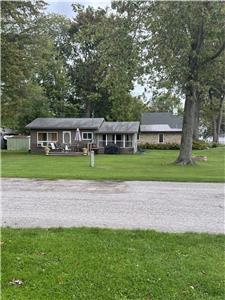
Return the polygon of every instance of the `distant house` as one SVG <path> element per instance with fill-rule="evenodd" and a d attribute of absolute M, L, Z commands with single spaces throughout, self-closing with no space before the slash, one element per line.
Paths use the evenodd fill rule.
<path fill-rule="evenodd" d="M 0 130 L 0 137 L 1 149 L 7 149 L 7 139 L 12 137 L 18 134 L 16 130 L 9 128 L 5 127 L 1 127 Z"/>
<path fill-rule="evenodd" d="M 182 118 L 171 113 L 163 112 L 147 112 L 142 114 L 141 121 L 140 129 L 139 142 L 141 144 L 150 143 L 148 144 L 169 143 L 175 143 L 180 144 L 181 140 L 182 128 L 182 122 L 183 122 Z"/>
<path fill-rule="evenodd" d="M 137 150 L 137 139 L 140 123 L 138 122 L 105 122 L 104 118 L 37 118 L 25 127 L 30 130 L 31 142 L 31 152 L 43 152 L 44 148 L 47 144 L 49 147 L 52 143 L 56 144 L 72 146 L 78 142 L 76 139 L 76 133 L 78 129 L 80 133 L 80 141 L 86 148 L 91 143 L 96 145 L 99 150 L 99 153 L 104 153 L 104 148 L 111 143 L 118 145 L 121 149 L 121 153 L 135 153 Z"/>

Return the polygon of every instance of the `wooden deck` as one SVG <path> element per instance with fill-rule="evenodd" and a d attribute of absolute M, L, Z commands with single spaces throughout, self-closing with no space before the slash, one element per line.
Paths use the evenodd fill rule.
<path fill-rule="evenodd" d="M 69 151 L 67 152 L 49 152 L 48 156 L 82 156 L 83 154 L 83 152 L 75 152 Z"/>

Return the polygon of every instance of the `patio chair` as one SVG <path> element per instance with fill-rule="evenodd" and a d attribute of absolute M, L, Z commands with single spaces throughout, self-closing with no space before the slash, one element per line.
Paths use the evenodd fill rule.
<path fill-rule="evenodd" d="M 59 144 L 52 142 L 50 142 L 50 147 L 52 152 L 61 152 L 62 150 Z"/>
<path fill-rule="evenodd" d="M 51 150 L 56 150 L 56 147 L 54 143 L 52 141 L 50 144 Z"/>
<path fill-rule="evenodd" d="M 71 147 L 70 149 L 69 146 L 66 144 L 65 143 L 64 150 L 66 152 L 67 152 L 71 151 Z"/>

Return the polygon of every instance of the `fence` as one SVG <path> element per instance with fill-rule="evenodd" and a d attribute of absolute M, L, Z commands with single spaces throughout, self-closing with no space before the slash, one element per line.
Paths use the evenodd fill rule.
<path fill-rule="evenodd" d="M 28 136 L 16 136 L 7 139 L 7 150 L 16 151 L 26 151 L 30 150 L 30 137 Z"/>

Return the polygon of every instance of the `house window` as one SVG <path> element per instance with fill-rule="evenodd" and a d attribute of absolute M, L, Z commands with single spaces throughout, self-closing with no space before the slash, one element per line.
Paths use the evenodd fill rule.
<path fill-rule="evenodd" d="M 43 146 L 47 146 L 50 142 L 57 142 L 58 140 L 58 133 L 56 132 L 37 132 L 37 144 L 43 147 Z"/>
<path fill-rule="evenodd" d="M 116 140 L 118 141 L 122 141 L 122 135 L 120 134 L 116 134 Z"/>
<path fill-rule="evenodd" d="M 164 141 L 164 134 L 163 133 L 159 133 L 159 143 L 163 143 Z"/>
<path fill-rule="evenodd" d="M 82 132 L 82 140 L 93 140 L 93 133 L 91 132 Z"/>

